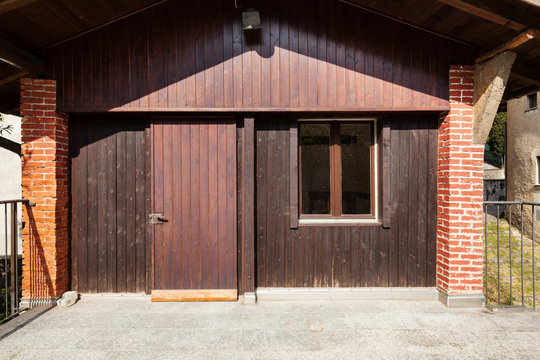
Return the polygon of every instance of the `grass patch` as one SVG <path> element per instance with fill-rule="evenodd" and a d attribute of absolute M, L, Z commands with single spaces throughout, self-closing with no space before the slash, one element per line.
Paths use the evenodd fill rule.
<path fill-rule="evenodd" d="M 487 263 L 488 267 L 487 274 L 488 305 L 498 305 L 533 306 L 533 244 L 530 238 L 523 236 L 523 248 L 521 242 L 521 232 L 513 225 L 510 232 L 508 222 L 504 219 L 499 220 L 499 235 L 497 239 L 497 224 L 495 219 L 487 221 Z M 534 252 L 535 263 L 536 292 L 537 306 L 539 305 L 540 289 L 540 244 L 536 242 Z M 486 290 L 486 276 L 484 276 L 484 287 Z M 500 296 L 497 291 L 498 283 L 500 287 Z M 523 255 L 523 267 L 521 260 Z"/>

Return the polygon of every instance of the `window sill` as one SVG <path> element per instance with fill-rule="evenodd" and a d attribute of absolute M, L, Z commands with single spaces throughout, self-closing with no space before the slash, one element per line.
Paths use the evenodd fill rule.
<path fill-rule="evenodd" d="M 302 227 L 307 226 L 382 226 L 382 221 L 375 219 L 298 219 L 298 225 Z"/>

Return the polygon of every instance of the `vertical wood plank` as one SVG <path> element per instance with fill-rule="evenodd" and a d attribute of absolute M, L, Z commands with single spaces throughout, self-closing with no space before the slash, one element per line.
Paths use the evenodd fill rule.
<path fill-rule="evenodd" d="M 243 50 L 242 46 L 243 42 L 243 37 L 241 25 L 241 19 L 237 16 L 232 16 L 232 62 L 233 80 L 233 84 L 234 106 L 238 108 L 243 107 L 243 73 L 242 54 Z"/>
<path fill-rule="evenodd" d="M 88 287 L 90 292 L 98 292 L 98 220 L 97 216 L 98 212 L 98 182 L 97 165 L 96 161 L 98 156 L 97 129 L 91 127 L 88 132 L 89 136 L 88 155 L 88 205 L 88 240 L 87 255 Z"/>
<path fill-rule="evenodd" d="M 116 253 L 117 249 L 116 244 L 116 208 L 117 204 L 116 177 L 116 134 L 115 136 L 116 129 L 113 125 L 111 133 L 109 133 L 106 142 L 106 191 L 107 211 L 106 215 L 107 219 L 107 248 L 106 255 L 108 267 L 107 285 L 107 292 L 113 293 L 117 291 L 116 283 L 117 279 L 117 260 Z"/>
<path fill-rule="evenodd" d="M 160 123 L 154 122 L 152 125 L 153 147 L 153 185 L 153 207 L 152 205 L 153 212 L 160 213 L 164 212 L 164 197 L 163 159 L 163 128 Z M 164 240 L 162 231 L 154 227 L 154 244 L 155 242 L 153 260 L 155 272 L 153 288 L 156 289 L 165 289 L 165 284 L 164 271 L 163 266 L 164 262 L 162 249 L 158 244 L 162 244 Z"/>
<path fill-rule="evenodd" d="M 230 4 L 225 4 L 223 7 L 223 55 L 224 64 L 223 62 L 223 95 L 224 107 L 234 107 L 233 78 L 233 45 L 232 22 L 234 7 Z"/>
<path fill-rule="evenodd" d="M 181 213 L 182 219 L 182 226 L 183 230 L 181 239 L 182 259 L 182 280 L 180 283 L 182 289 L 191 289 L 191 273 L 190 273 L 193 249 L 191 240 L 192 236 L 192 225 L 191 220 L 192 218 L 190 196 L 188 191 L 182 191 Z M 191 136 L 189 123 L 183 121 L 181 128 L 181 158 L 185 161 L 182 161 L 182 174 L 181 189 L 190 189 L 191 183 L 190 158 L 191 160 L 191 146 L 190 142 Z"/>
<path fill-rule="evenodd" d="M 208 153 L 209 145 L 209 121 L 204 119 L 199 123 L 200 133 L 200 161 L 199 165 L 200 173 L 199 177 L 200 181 L 199 209 L 198 214 L 200 221 L 199 225 L 200 247 L 201 288 L 209 289 L 211 281 L 209 274 L 212 272 L 212 265 L 208 254 L 213 250 L 209 246 L 209 223 L 208 219 L 209 207 L 209 174 L 211 170 L 209 167 L 209 157 Z"/>
<path fill-rule="evenodd" d="M 190 219 L 191 233 L 191 243 L 192 251 L 190 261 L 190 276 L 191 278 L 190 289 L 200 289 L 202 281 L 202 274 L 200 266 L 201 262 L 200 221 L 199 207 L 200 199 L 200 125 L 200 121 L 191 121 L 189 125 L 190 129 L 190 170 L 190 192 L 189 192 L 191 212 L 192 216 Z"/>
<path fill-rule="evenodd" d="M 393 216 L 392 211 L 392 204 L 394 200 L 391 195 L 391 186 L 392 158 L 393 154 L 391 148 L 391 140 L 390 121 L 386 116 L 383 120 L 381 135 L 382 139 L 382 191 L 382 201 L 383 205 L 382 214 L 382 226 L 385 228 L 390 228 Z"/>
<path fill-rule="evenodd" d="M 419 195 L 418 187 L 419 153 L 418 136 L 419 136 L 417 116 L 416 116 L 409 120 L 410 126 L 408 131 L 410 140 L 409 147 L 409 179 L 412 180 L 408 182 L 408 240 L 408 273 L 407 277 L 409 286 L 417 286 L 416 265 L 418 258 L 417 250 L 418 252 L 418 217 L 417 219 Z"/>
<path fill-rule="evenodd" d="M 217 164 L 217 201 L 218 214 L 217 218 L 218 230 L 218 247 L 219 271 L 218 288 L 222 289 L 226 288 L 228 280 L 227 267 L 227 260 L 226 256 L 227 252 L 227 214 L 218 210 L 226 209 L 227 195 L 227 165 L 226 161 L 220 161 L 220 157 Z M 218 126 L 217 133 L 217 143 L 218 155 L 227 153 L 227 130 L 225 126 Z"/>
<path fill-rule="evenodd" d="M 209 255 L 210 257 L 209 261 L 212 266 L 221 270 L 219 266 L 219 243 L 218 234 L 219 230 L 218 225 L 218 181 L 218 155 L 219 151 L 218 146 L 218 124 L 212 121 L 209 125 L 209 194 L 208 192 L 209 200 L 209 234 L 209 246 L 212 250 Z M 211 288 L 219 288 L 220 285 L 218 277 L 212 277 L 209 279 Z"/>
<path fill-rule="evenodd" d="M 280 106 L 280 93 L 281 89 L 280 86 L 279 61 L 280 57 L 279 40 L 279 23 L 280 21 L 277 6 L 272 6 L 270 10 L 270 17 L 271 21 L 270 26 L 270 46 L 271 50 L 270 67 L 270 77 L 271 99 L 271 106 L 276 107 Z"/>
<path fill-rule="evenodd" d="M 150 123 L 146 122 L 144 130 L 145 138 L 145 207 L 146 211 L 145 214 L 145 227 L 146 249 L 145 255 L 146 267 L 146 278 L 145 291 L 148 295 L 153 287 L 153 276 L 154 272 L 153 263 L 153 229 L 148 223 L 148 216 L 152 210 L 152 177 L 153 169 L 151 157 L 152 151 L 152 144 Z"/>
<path fill-rule="evenodd" d="M 255 129 L 256 143 L 256 186 L 257 191 L 256 194 L 256 221 L 257 225 L 256 232 L 256 246 L 257 256 L 256 260 L 257 266 L 256 274 L 257 278 L 257 286 L 262 287 L 267 287 L 266 270 L 267 253 L 266 242 L 267 218 L 266 214 L 267 210 L 267 200 L 268 192 L 266 191 L 267 181 L 267 138 L 268 136 L 266 118 L 258 118 Z"/>
<path fill-rule="evenodd" d="M 408 127 L 405 121 L 400 121 L 399 126 L 398 135 L 400 139 L 399 144 L 399 176 L 400 180 L 398 184 L 399 213 L 398 220 L 398 224 L 399 230 L 398 234 L 399 242 L 399 266 L 398 270 L 399 276 L 399 281 L 398 286 L 407 286 L 408 251 L 408 244 L 407 240 L 408 228 L 408 210 L 407 206 L 408 200 L 408 192 L 409 174 L 408 170 L 409 148 L 410 143 L 409 138 Z"/>
<path fill-rule="evenodd" d="M 437 177 L 438 141 L 438 119 L 434 118 L 430 119 L 428 129 L 428 163 L 429 161 L 427 185 L 428 186 L 427 197 L 427 244 L 426 255 L 427 259 L 426 270 L 426 286 L 436 286 L 436 254 L 437 232 Z"/>
<path fill-rule="evenodd" d="M 107 204 L 110 200 L 107 195 L 107 157 L 106 140 L 106 127 L 100 126 L 97 130 L 98 135 L 97 144 L 97 156 L 94 160 L 96 163 L 97 187 L 96 185 L 97 206 L 95 209 L 97 213 L 97 292 L 104 292 L 108 290 L 107 283 L 108 274 L 107 251 L 108 244 L 107 239 L 107 225 L 109 220 L 107 217 Z"/>
<path fill-rule="evenodd" d="M 126 272 L 127 292 L 136 292 L 136 248 L 134 239 L 136 238 L 136 203 L 135 199 L 136 187 L 136 176 L 135 172 L 136 166 L 136 141 L 135 136 L 136 132 L 131 125 L 127 125 L 126 134 L 126 151 L 125 155 L 126 167 L 126 176 L 125 180 L 126 194 L 125 204 L 126 222 Z"/>
<path fill-rule="evenodd" d="M 429 143 L 428 138 L 429 135 L 427 118 L 422 117 L 418 124 L 418 166 L 417 185 L 418 189 L 417 196 L 417 238 L 416 240 L 417 244 L 416 277 L 416 282 L 417 286 L 426 286 L 427 246 L 427 203 L 428 199 L 427 197 L 429 189 L 428 186 L 428 169 L 430 164 L 428 160 Z"/>
<path fill-rule="evenodd" d="M 119 130 L 116 135 L 117 139 L 116 157 L 117 176 L 116 180 L 117 196 L 116 221 L 117 255 L 117 292 L 127 292 L 127 226 L 126 203 L 126 134 L 124 122 L 121 122 L 118 128 Z"/>
<path fill-rule="evenodd" d="M 146 160 L 145 135 L 144 131 L 138 127 L 135 133 L 135 184 L 135 207 L 136 211 L 135 218 L 135 247 L 136 251 L 135 262 L 136 266 L 135 273 L 135 292 L 144 292 L 146 288 L 146 243 L 145 230 L 146 216 L 145 195 L 146 175 L 145 177 L 146 168 L 145 164 Z"/>
<path fill-rule="evenodd" d="M 275 156 L 276 156 L 276 175 L 277 173 L 276 193 L 285 195 L 275 197 L 276 201 L 276 209 L 279 215 L 275 217 L 276 225 L 276 255 L 277 275 L 276 280 L 280 283 L 285 283 L 286 273 L 286 260 L 287 256 L 286 245 L 286 239 L 289 229 L 287 228 L 285 212 L 288 206 L 288 189 L 289 183 L 286 175 L 289 168 L 286 160 L 289 153 L 288 143 L 289 133 L 289 127 L 288 122 L 280 121 L 277 125 L 276 137 L 277 145 Z"/>
<path fill-rule="evenodd" d="M 280 1 L 279 42 L 279 65 L 280 99 L 279 106 L 286 108 L 290 106 L 290 64 L 289 56 L 290 52 L 289 43 L 289 19 L 288 2 Z"/>
<path fill-rule="evenodd" d="M 298 191 L 298 170 L 298 125 L 297 120 L 291 117 L 290 123 L 289 140 L 290 145 L 289 148 L 289 177 L 290 185 L 289 183 L 290 193 L 290 228 L 298 228 L 299 207 L 298 196 L 299 196 Z"/>
<path fill-rule="evenodd" d="M 243 137 L 241 141 L 242 147 L 241 151 L 242 157 L 239 163 L 242 173 L 240 186 L 241 190 L 240 194 L 242 207 L 241 212 L 242 216 L 241 225 L 242 230 L 241 243 L 241 267 L 242 271 L 241 284 L 241 289 L 245 292 L 255 292 L 255 286 L 255 212 L 255 119 L 252 117 L 244 117 Z"/>
<path fill-rule="evenodd" d="M 226 174 L 227 182 L 226 193 L 227 201 L 226 208 L 220 210 L 226 212 L 227 232 L 227 236 L 226 240 L 227 250 L 226 258 L 227 264 L 227 276 L 226 289 L 236 289 L 238 284 L 237 279 L 237 249 L 236 212 L 236 191 L 237 187 L 236 176 L 236 123 L 229 120 L 226 124 L 220 125 L 226 127 L 226 136 L 227 140 L 226 145 L 226 166 L 227 164 Z"/>

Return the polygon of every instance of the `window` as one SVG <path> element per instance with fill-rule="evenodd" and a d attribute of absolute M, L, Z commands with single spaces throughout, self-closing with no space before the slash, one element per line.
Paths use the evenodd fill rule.
<path fill-rule="evenodd" d="M 536 93 L 534 94 L 527 95 L 527 109 L 536 109 L 537 107 L 537 95 Z"/>
<path fill-rule="evenodd" d="M 375 120 L 365 120 L 301 121 L 299 127 L 299 173 L 300 215 L 301 219 L 376 219 L 376 181 Z"/>

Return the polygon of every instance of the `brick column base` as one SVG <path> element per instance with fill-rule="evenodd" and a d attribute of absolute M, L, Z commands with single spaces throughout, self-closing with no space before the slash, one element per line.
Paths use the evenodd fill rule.
<path fill-rule="evenodd" d="M 438 192 L 437 197 L 438 209 L 437 232 L 437 285 L 443 302 L 449 306 L 483 306 L 483 229 L 482 216 L 483 186 L 483 167 L 484 145 L 473 145 L 473 118 L 474 66 L 452 66 L 450 70 L 450 113 L 443 119 L 439 132 L 438 177 Z"/>
<path fill-rule="evenodd" d="M 23 207 L 23 220 L 26 226 L 22 233 L 23 241 L 23 279 L 22 283 L 23 301 L 41 305 L 55 300 L 68 290 L 68 139 L 67 115 L 56 113 L 56 84 L 54 80 L 21 79 L 21 114 L 23 118 L 21 124 L 22 146 L 22 197 L 36 203 L 35 207 Z"/>

